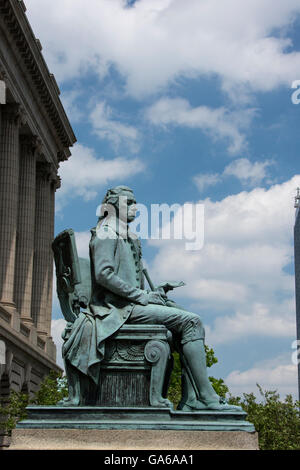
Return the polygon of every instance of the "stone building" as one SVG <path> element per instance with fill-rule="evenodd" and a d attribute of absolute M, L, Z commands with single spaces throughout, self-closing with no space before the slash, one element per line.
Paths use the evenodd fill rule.
<path fill-rule="evenodd" d="M 68 159 L 75 137 L 59 97 L 60 92 L 54 77 L 49 71 L 43 57 L 41 44 L 35 37 L 26 15 L 26 8 L 22 0 L 0 0 L 0 274 L 0 393 L 2 397 L 8 396 L 11 390 L 34 393 L 42 380 L 51 369 L 60 370 L 56 364 L 56 348 L 51 336 L 51 325 L 53 266 L 51 244 L 54 234 L 54 207 L 55 191 L 60 187 L 60 179 L 57 173 L 60 162 Z"/>

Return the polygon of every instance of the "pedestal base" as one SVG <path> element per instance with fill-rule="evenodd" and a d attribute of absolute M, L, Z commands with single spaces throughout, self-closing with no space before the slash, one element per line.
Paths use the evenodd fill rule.
<path fill-rule="evenodd" d="M 258 450 L 258 446 L 257 433 L 251 433 L 240 431 L 176 431 L 170 430 L 166 431 L 158 430 L 110 430 L 88 429 L 15 429 L 12 434 L 12 441 L 9 450 L 109 450 L 113 451 L 122 450 Z"/>
<path fill-rule="evenodd" d="M 246 413 L 242 412 L 201 411 L 191 413 L 173 410 L 169 408 L 138 407 L 63 407 L 32 406 L 27 408 L 28 418 L 18 424 L 12 435 L 11 449 L 92 449 L 123 450 L 154 449 L 159 450 L 220 449 L 258 449 L 258 438 L 253 425 L 246 420 Z"/>

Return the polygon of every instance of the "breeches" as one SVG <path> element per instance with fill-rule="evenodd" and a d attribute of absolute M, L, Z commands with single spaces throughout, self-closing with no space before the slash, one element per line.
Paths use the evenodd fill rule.
<path fill-rule="evenodd" d="M 204 340 L 205 336 L 205 331 L 200 317 L 196 314 L 188 312 L 179 308 L 152 304 L 148 304 L 147 306 L 135 305 L 126 323 L 137 324 L 154 324 L 163 325 L 180 339 L 181 344 L 184 344 L 190 341 L 200 340 L 198 339 Z"/>

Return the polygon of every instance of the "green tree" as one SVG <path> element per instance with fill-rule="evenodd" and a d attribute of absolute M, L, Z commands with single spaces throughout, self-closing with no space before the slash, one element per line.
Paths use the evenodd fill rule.
<path fill-rule="evenodd" d="M 43 380 L 37 393 L 30 399 L 28 395 L 20 392 L 11 392 L 8 403 L 0 403 L 0 427 L 7 432 L 9 432 L 15 427 L 17 422 L 26 418 L 26 407 L 31 404 L 38 405 L 55 405 L 59 401 L 68 395 L 68 389 L 66 377 L 62 377 L 62 374 L 54 371 L 51 371 L 49 375 Z"/>
<path fill-rule="evenodd" d="M 28 394 L 13 391 L 10 395 L 8 403 L 0 403 L 0 428 L 4 429 L 7 433 L 14 429 L 18 421 L 26 418 L 26 407 L 28 406 L 29 400 Z"/>
<path fill-rule="evenodd" d="M 62 374 L 58 373 L 52 370 L 49 375 L 42 382 L 38 391 L 35 395 L 31 401 L 32 404 L 39 405 L 56 405 L 59 401 L 68 396 L 68 390 L 67 381 L 66 377 L 62 377 Z"/>
<path fill-rule="evenodd" d="M 247 394 L 243 394 L 243 398 L 230 396 L 228 401 L 233 404 L 238 404 L 246 411 L 248 420 L 253 423 L 258 434 L 259 442 L 259 448 L 262 450 L 300 450 L 300 403 L 293 400 L 291 395 L 287 395 L 284 401 L 280 401 L 280 397 L 277 391 L 263 391 L 261 387 L 257 384 L 261 398 L 259 402 L 253 393 Z"/>

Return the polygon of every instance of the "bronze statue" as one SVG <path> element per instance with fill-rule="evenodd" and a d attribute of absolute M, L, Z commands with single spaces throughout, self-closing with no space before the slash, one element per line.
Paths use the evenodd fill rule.
<path fill-rule="evenodd" d="M 136 212 L 136 201 L 132 190 L 125 186 L 119 186 L 107 191 L 102 205 L 103 211 L 95 228 L 91 230 L 90 253 L 90 265 L 87 260 L 77 259 L 73 239 L 64 245 L 63 239 L 68 233 L 57 237 L 53 245 L 57 272 L 58 294 L 65 318 L 68 322 L 63 336 L 65 340 L 63 353 L 69 384 L 69 399 L 65 401 L 64 405 L 80 405 L 83 393 L 90 393 L 92 383 L 97 387 L 101 373 L 101 363 L 105 356 L 105 347 L 107 340 L 117 333 L 123 325 L 163 325 L 171 332 L 173 344 L 180 354 L 182 369 L 182 399 L 177 409 L 184 411 L 213 410 L 240 410 L 240 408 L 228 404 L 216 394 L 207 376 L 205 347 L 204 345 L 205 331 L 199 315 L 187 311 L 167 297 L 167 292 L 185 283 L 167 283 L 155 289 L 143 267 L 140 241 L 129 229 L 128 224 L 134 220 Z M 165 397 L 159 401 L 162 406 L 170 406 L 170 402 Z M 145 273 L 151 288 L 145 288 Z M 69 246 L 68 250 L 62 249 L 65 245 Z M 115 211 L 109 211 L 109 205 Z M 126 208 L 120 206 L 125 202 Z"/>

